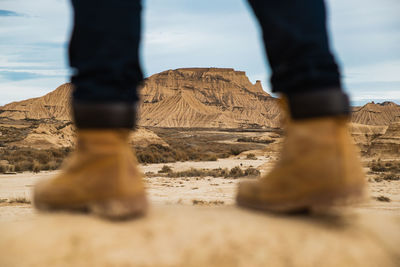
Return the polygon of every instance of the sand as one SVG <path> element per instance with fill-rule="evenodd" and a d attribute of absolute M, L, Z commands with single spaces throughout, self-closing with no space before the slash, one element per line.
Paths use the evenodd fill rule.
<path fill-rule="evenodd" d="M 400 181 L 369 182 L 371 197 L 364 203 L 337 211 L 331 215 L 319 216 L 281 216 L 244 210 L 236 207 L 234 201 L 237 184 L 241 179 L 230 179 L 205 177 L 171 178 L 158 176 L 145 178 L 147 190 L 151 204 L 149 214 L 145 217 L 130 221 L 114 223 L 92 216 L 81 214 L 57 213 L 52 214 L 36 212 L 30 204 L 0 202 L 0 266 L 247 266 L 400 266 L 400 189 Z M 31 190 L 35 182 L 54 176 L 58 172 L 45 172 L 37 174 L 0 175 L 0 199 L 31 198 Z M 231 168 L 242 163 L 242 167 L 268 165 L 269 157 L 253 161 L 238 157 L 210 162 L 182 162 L 167 164 L 177 171 L 190 167 L 217 168 Z M 151 164 L 141 167 L 143 171 L 157 173 L 164 164 Z M 389 198 L 390 202 L 379 201 L 375 198 L 382 195 Z"/>
<path fill-rule="evenodd" d="M 25 221 L 0 223 L 0 266 L 230 266 L 369 266 L 400 266 L 400 244 L 399 217 L 384 215 L 351 213 L 336 217 L 274 216 L 240 209 L 233 206 L 207 207 L 180 205 L 159 205 L 155 204 L 146 217 L 127 222 L 113 223 L 90 216 L 63 213 L 37 215 Z"/>

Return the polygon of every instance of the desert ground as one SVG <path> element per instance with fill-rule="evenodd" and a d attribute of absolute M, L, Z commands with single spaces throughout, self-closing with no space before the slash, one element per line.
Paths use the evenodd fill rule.
<path fill-rule="evenodd" d="M 178 150 L 185 146 L 177 146 L 175 142 L 203 147 L 201 161 L 173 161 L 165 163 L 140 163 L 151 205 L 149 212 L 145 217 L 125 222 L 110 222 L 87 214 L 53 213 L 42 213 L 35 210 L 32 203 L 32 190 L 36 182 L 56 176 L 59 171 L 24 172 L 0 175 L 0 266 L 266 266 L 370 266 L 400 266 L 400 180 L 395 176 L 372 171 L 371 163 L 386 165 L 397 158 L 390 158 L 377 163 L 377 159 L 364 157 L 363 162 L 368 181 L 368 194 L 364 202 L 347 207 L 341 207 L 319 214 L 287 216 L 245 210 L 235 205 L 236 188 L 239 182 L 248 179 L 257 179 L 257 175 L 235 177 L 230 174 L 219 177 L 206 175 L 208 171 L 240 168 L 243 172 L 247 170 L 258 170 L 260 175 L 265 174 L 277 160 L 282 137 L 279 133 L 267 131 L 224 131 L 202 130 L 160 130 L 156 133 L 170 144 L 170 149 Z M 181 177 L 170 176 L 187 170 L 198 170 L 202 175 L 189 175 Z M 234 155 L 216 159 L 214 155 L 223 155 L 229 147 L 235 148 Z M 216 149 L 209 155 L 207 149 Z"/>
<path fill-rule="evenodd" d="M 150 164 L 140 165 L 143 173 L 147 174 L 144 179 L 150 201 L 155 204 L 178 205 L 235 206 L 235 196 L 237 184 L 243 180 L 257 178 L 203 177 L 166 177 L 156 174 L 166 165 L 175 171 L 183 171 L 191 168 L 202 169 L 211 169 L 226 168 L 230 169 L 236 166 L 240 166 L 244 169 L 251 167 L 258 168 L 262 165 L 265 173 L 273 164 L 270 157 L 260 156 L 253 160 L 247 159 L 245 155 L 214 161 L 190 162 L 192 161 L 183 162 Z M 35 183 L 43 179 L 48 179 L 56 175 L 59 171 L 49 171 L 35 174 L 28 172 L 16 174 L 8 174 L 0 175 L 0 221 L 12 221 L 25 220 L 34 216 L 36 212 L 33 208 L 31 201 L 32 197 L 32 189 Z M 352 209 L 366 212 L 371 211 L 393 215 L 400 216 L 400 181 L 396 180 L 392 181 L 382 181 L 378 182 L 374 180 L 374 175 L 368 174 L 369 182 L 369 192 L 365 202 L 353 206 Z"/>
<path fill-rule="evenodd" d="M 266 262 L 270 266 L 399 266 L 400 258 L 398 247 L 400 243 L 400 181 L 376 181 L 370 173 L 369 194 L 364 203 L 345 208 L 339 208 L 331 214 L 317 215 L 282 216 L 245 210 L 236 207 L 234 199 L 237 183 L 246 178 L 185 177 L 179 178 L 161 176 L 158 172 L 167 164 L 175 172 L 195 168 L 213 169 L 240 166 L 244 169 L 250 167 L 268 169 L 273 163 L 274 157 L 258 156 L 250 161 L 244 154 L 216 161 L 163 163 L 141 165 L 151 205 L 149 213 L 146 217 L 126 222 L 109 222 L 99 218 L 82 214 L 56 213 L 37 213 L 31 203 L 31 193 L 35 182 L 55 176 L 58 171 L 0 175 L 0 224 L 0 266 L 265 266 Z"/>

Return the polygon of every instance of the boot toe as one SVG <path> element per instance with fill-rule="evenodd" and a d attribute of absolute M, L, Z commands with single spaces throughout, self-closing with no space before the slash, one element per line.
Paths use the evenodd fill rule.
<path fill-rule="evenodd" d="M 241 206 L 248 206 L 245 204 L 252 203 L 256 201 L 257 201 L 257 197 L 259 194 L 259 185 L 257 181 L 247 181 L 239 183 L 237 196 L 236 199 L 238 205 Z"/>

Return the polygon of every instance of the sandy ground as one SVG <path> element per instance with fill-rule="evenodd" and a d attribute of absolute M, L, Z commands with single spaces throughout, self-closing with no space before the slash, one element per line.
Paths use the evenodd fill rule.
<path fill-rule="evenodd" d="M 233 205 L 237 184 L 241 179 L 204 177 L 172 178 L 158 176 L 145 178 L 147 190 L 151 203 L 151 209 L 146 217 L 127 222 L 113 223 L 91 216 L 63 213 L 50 214 L 36 213 L 31 204 L 15 203 L 11 204 L 6 201 L 20 198 L 30 201 L 32 187 L 38 180 L 51 178 L 58 172 L 44 172 L 37 174 L 27 173 L 0 176 L 0 209 L 0 266 L 223 266 L 400 266 L 400 181 L 369 182 L 370 196 L 366 202 L 340 211 L 336 214 L 318 217 L 296 216 L 279 216 L 243 210 Z M 181 162 L 165 164 L 149 164 L 141 167 L 143 172 L 156 174 L 164 165 L 169 165 L 175 172 L 191 168 L 231 168 L 237 166 L 244 168 L 273 165 L 269 157 L 258 157 L 257 161 L 237 157 L 209 162 Z M 376 200 L 380 196 L 388 197 L 389 202 Z"/>
<path fill-rule="evenodd" d="M 246 178 L 236 179 L 229 178 L 195 177 L 169 178 L 168 177 L 157 176 L 155 177 L 145 177 L 147 191 L 151 202 L 157 204 L 202 205 L 234 205 L 236 190 L 238 182 Z M 34 211 L 31 204 L 19 203 L 10 204 L 6 201 L 21 198 L 30 201 L 32 189 L 36 182 L 43 179 L 48 179 L 57 174 L 57 170 L 52 172 L 42 172 L 37 174 L 29 173 L 25 173 L 13 175 L 0 175 L 0 221 L 14 221 L 23 220 L 34 215 Z M 366 202 L 357 205 L 352 208 L 363 211 L 375 211 L 400 216 L 400 181 L 381 181 L 381 182 L 369 181 L 369 196 Z M 151 173 L 155 176 L 164 165 L 170 166 L 175 171 L 180 171 L 192 168 L 206 169 L 225 168 L 231 169 L 236 166 L 240 166 L 244 169 L 251 167 L 256 168 L 262 166 L 267 169 L 273 164 L 268 157 L 257 157 L 257 160 L 248 160 L 244 156 L 226 159 L 219 159 L 218 161 L 200 162 L 180 162 L 164 164 L 153 164 L 141 165 L 142 173 Z M 382 196 L 388 198 L 387 201 L 378 200 L 377 198 Z"/>
<path fill-rule="evenodd" d="M 217 266 L 221 267 L 250 266 L 303 266 L 307 267 L 352 266 L 374 267 L 378 266 L 393 267 L 400 266 L 400 243 L 399 218 L 386 215 L 349 213 L 338 216 L 314 217 L 288 216 L 274 216 L 240 209 L 232 206 L 205 207 L 182 205 L 164 205 L 154 204 L 146 217 L 124 222 L 110 222 L 90 216 L 63 213 L 43 214 L 24 221 L 0 223 L 0 266 L 97 266 Z"/>

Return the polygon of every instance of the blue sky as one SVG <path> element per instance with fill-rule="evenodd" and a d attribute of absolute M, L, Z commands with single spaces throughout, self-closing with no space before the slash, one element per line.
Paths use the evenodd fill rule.
<path fill-rule="evenodd" d="M 146 76 L 168 69 L 184 67 L 232 67 L 238 70 L 244 70 L 252 81 L 261 80 L 266 91 L 270 93 L 268 79 L 270 71 L 265 58 L 257 23 L 244 0 L 146 0 L 144 4 L 144 31 L 141 49 L 142 61 Z M 72 12 L 68 0 L 0 0 L 0 105 L 14 101 L 42 95 L 53 90 L 59 85 L 68 81 L 69 70 L 66 53 L 67 43 L 71 28 Z M 400 104 L 400 0 L 328 0 L 329 22 L 331 33 L 331 45 L 343 70 L 343 78 L 346 89 L 350 94 L 353 104 L 359 105 L 372 100 L 376 101 L 393 100 Z"/>

